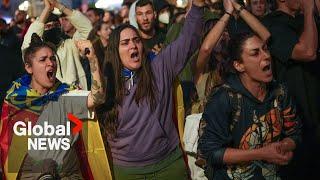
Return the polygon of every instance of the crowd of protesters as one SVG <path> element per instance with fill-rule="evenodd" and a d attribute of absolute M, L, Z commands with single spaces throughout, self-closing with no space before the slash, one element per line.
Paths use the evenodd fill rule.
<path fill-rule="evenodd" d="M 0 171 L 3 179 L 41 179 L 74 178 L 79 179 L 108 178 L 119 179 L 300 179 L 306 177 L 318 178 L 317 170 L 320 166 L 320 67 L 319 54 L 320 0 L 249 0 L 245 1 L 227 0 L 189 0 L 185 7 L 179 7 L 164 0 L 138 0 L 133 3 L 125 1 L 118 12 L 91 7 L 84 12 L 67 7 L 56 0 L 44 0 L 44 8 L 38 18 L 27 18 L 27 12 L 17 10 L 11 23 L 7 24 L 4 19 L 0 19 L 0 95 L 1 99 L 0 144 Z M 65 122 L 67 118 L 61 114 L 71 112 L 86 121 L 88 112 L 95 112 L 94 118 L 98 124 L 99 135 L 96 140 L 101 136 L 105 156 L 109 171 L 96 174 L 95 168 L 99 167 L 86 162 L 89 156 L 76 156 L 80 143 L 73 143 L 67 153 L 57 150 L 56 155 L 38 154 L 30 151 L 23 154 L 15 176 L 8 175 L 7 162 L 15 140 L 12 134 L 12 122 L 20 118 L 38 124 L 44 121 Z M 81 90 L 78 100 L 63 100 L 61 97 Z M 86 142 L 79 136 L 72 136 L 72 142 Z M 53 14 L 54 7 L 59 10 L 61 14 Z"/>

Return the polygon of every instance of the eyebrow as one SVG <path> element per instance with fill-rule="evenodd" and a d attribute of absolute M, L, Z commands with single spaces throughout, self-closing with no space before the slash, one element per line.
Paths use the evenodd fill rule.
<path fill-rule="evenodd" d="M 259 51 L 260 49 L 260 47 L 255 47 L 255 48 L 248 50 L 251 51 Z M 263 49 L 263 48 L 267 46 L 267 44 L 262 44 L 261 48 Z"/>
<path fill-rule="evenodd" d="M 120 40 L 120 42 L 122 42 L 125 41 L 123 42 L 130 41 L 130 39 L 131 38 L 127 38 L 127 39 Z M 132 38 L 131 39 L 133 40 L 140 39 L 138 38 L 140 37 L 136 36 Z"/>
<path fill-rule="evenodd" d="M 49 57 L 46 55 L 43 56 L 40 56 L 40 59 Z"/>

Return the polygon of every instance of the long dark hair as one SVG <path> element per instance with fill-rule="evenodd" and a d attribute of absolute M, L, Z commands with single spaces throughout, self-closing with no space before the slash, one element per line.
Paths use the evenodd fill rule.
<path fill-rule="evenodd" d="M 220 73 L 224 80 L 227 76 L 228 76 L 232 74 L 237 74 L 237 70 L 234 68 L 233 63 L 235 61 L 237 61 L 242 62 L 242 58 L 241 55 L 243 52 L 243 46 L 246 41 L 250 38 L 254 36 L 256 36 L 256 34 L 252 32 L 247 32 L 238 34 L 237 35 L 232 37 L 228 44 L 228 48 L 229 56 L 222 64 Z"/>
<path fill-rule="evenodd" d="M 106 103 L 97 108 L 96 110 L 100 124 L 101 124 L 102 134 L 105 136 L 110 135 L 115 136 L 117 128 L 118 110 L 118 106 L 121 106 L 123 99 L 127 92 L 127 91 L 124 85 L 126 80 L 122 76 L 122 71 L 124 67 L 122 63 L 120 58 L 119 51 L 120 35 L 123 30 L 129 28 L 135 31 L 138 36 L 140 36 L 136 28 L 132 26 L 127 24 L 123 24 L 113 30 L 110 36 L 109 43 L 106 53 L 106 57 L 105 62 L 103 67 L 107 88 Z M 151 68 L 151 61 L 147 58 L 145 48 L 143 51 L 143 58 L 141 63 L 141 67 L 136 73 L 138 80 L 137 89 L 134 95 L 135 100 L 138 105 L 141 104 L 144 99 L 146 99 L 149 105 L 150 109 L 154 109 L 156 101 L 155 92 L 156 90 L 154 80 L 154 75 Z"/>

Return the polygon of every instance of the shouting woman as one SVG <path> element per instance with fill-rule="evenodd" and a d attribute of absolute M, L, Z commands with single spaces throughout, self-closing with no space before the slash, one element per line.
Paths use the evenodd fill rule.
<path fill-rule="evenodd" d="M 57 65 L 55 53 L 51 46 L 41 40 L 39 36 L 34 33 L 31 39 L 31 43 L 24 53 L 25 67 L 27 74 L 13 82 L 11 88 L 8 90 L 2 110 L 1 118 L 0 141 L 1 167 L 4 173 L 4 179 L 29 179 L 52 178 L 50 179 L 65 178 L 88 179 L 85 175 L 89 168 L 85 171 L 81 171 L 81 163 L 86 159 L 79 159 L 77 151 L 83 143 L 79 143 L 80 139 L 84 141 L 83 137 L 79 137 L 79 133 L 68 133 L 71 129 L 68 118 L 69 113 L 80 119 L 89 119 L 89 110 L 104 102 L 105 90 L 100 71 L 99 64 L 91 44 L 89 41 L 80 41 L 76 43 L 82 55 L 87 48 L 86 55 L 90 62 L 92 79 L 92 91 L 78 91 L 75 87 L 61 82 L 56 79 Z M 23 123 L 42 128 L 44 130 L 27 130 L 35 134 L 25 134 L 21 136 L 22 128 L 27 128 Z M 51 148 L 48 141 L 59 141 L 59 137 L 65 143 L 59 147 Z M 60 126 L 60 133 L 56 130 L 52 135 L 51 131 L 46 132 L 45 125 L 50 125 L 56 129 Z M 36 146 L 35 142 L 40 138 L 47 140 Z M 17 122 L 21 125 L 17 129 Z M 16 131 L 20 131 L 18 135 Z"/>
<path fill-rule="evenodd" d="M 179 137 L 173 119 L 173 111 L 174 107 L 173 98 L 173 82 L 175 78 L 184 67 L 189 56 L 198 48 L 203 26 L 202 20 L 204 0 L 194 0 L 193 5 L 186 19 L 183 29 L 179 38 L 170 44 L 164 49 L 152 60 L 147 58 L 147 53 L 137 29 L 129 25 L 122 25 L 113 30 L 110 36 L 109 44 L 107 48 L 105 68 L 108 93 L 105 106 L 99 107 L 100 121 L 103 128 L 103 133 L 106 138 L 111 151 L 115 179 L 129 179 L 133 178 L 144 179 L 172 179 L 174 178 L 183 179 L 187 178 L 186 168 L 183 160 L 181 150 L 179 146 Z"/>
<path fill-rule="evenodd" d="M 253 33 L 245 33 L 230 41 L 230 59 L 226 68 L 225 80 L 224 84 L 214 89 L 205 108 L 200 125 L 200 135 L 198 148 L 201 156 L 205 157 L 207 164 L 207 169 L 213 170 L 213 174 L 206 174 L 213 179 L 279 179 L 278 166 L 288 164 L 293 155 L 293 152 L 300 140 L 301 125 L 296 113 L 296 109 L 290 98 L 286 89 L 283 85 L 279 84 L 273 80 L 271 57 L 266 44 L 260 37 Z"/>

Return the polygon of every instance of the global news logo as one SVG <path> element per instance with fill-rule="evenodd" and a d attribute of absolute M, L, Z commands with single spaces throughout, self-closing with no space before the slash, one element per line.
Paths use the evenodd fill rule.
<path fill-rule="evenodd" d="M 33 126 L 31 122 L 18 121 L 14 123 L 13 130 L 15 135 L 20 136 L 28 136 L 27 145 L 28 143 L 28 150 L 69 150 L 71 145 L 70 139 L 71 135 L 71 121 L 76 125 L 72 129 L 72 135 L 76 135 L 82 128 L 82 123 L 77 117 L 70 113 L 67 116 L 69 120 L 66 124 L 62 125 L 53 125 L 45 121 L 43 125 L 37 124 Z"/>

